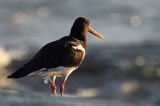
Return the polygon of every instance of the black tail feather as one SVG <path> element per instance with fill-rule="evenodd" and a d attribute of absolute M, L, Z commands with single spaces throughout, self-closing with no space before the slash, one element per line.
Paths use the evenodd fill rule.
<path fill-rule="evenodd" d="M 15 78 L 16 79 L 24 77 L 29 74 L 26 69 L 26 72 L 23 66 L 22 68 L 21 68 L 17 71 L 6 77 L 9 78 Z"/>

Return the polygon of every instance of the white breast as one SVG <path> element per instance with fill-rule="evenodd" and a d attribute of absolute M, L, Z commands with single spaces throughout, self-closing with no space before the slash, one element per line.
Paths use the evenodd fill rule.
<path fill-rule="evenodd" d="M 56 74 L 57 77 L 68 77 L 72 72 L 78 68 L 79 67 L 65 67 L 61 66 L 56 68 L 52 68 L 46 69 L 48 68 L 43 68 L 28 75 L 32 76 L 36 76 L 41 77 L 44 79 L 44 83 L 47 84 L 50 79 L 50 78 L 53 73 Z"/>

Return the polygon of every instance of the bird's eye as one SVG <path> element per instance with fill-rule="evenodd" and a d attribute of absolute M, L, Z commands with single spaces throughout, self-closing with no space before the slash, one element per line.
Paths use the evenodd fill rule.
<path fill-rule="evenodd" d="M 89 25 L 89 22 L 85 22 L 86 25 Z"/>

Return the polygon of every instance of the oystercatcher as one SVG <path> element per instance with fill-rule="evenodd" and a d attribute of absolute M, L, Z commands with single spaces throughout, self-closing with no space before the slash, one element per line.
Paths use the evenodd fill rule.
<path fill-rule="evenodd" d="M 43 78 L 45 83 L 48 83 L 49 80 L 51 80 L 51 85 L 52 91 L 56 97 L 57 95 L 56 89 L 57 89 L 55 82 L 56 78 L 57 77 L 62 77 L 62 80 L 63 78 L 61 85 L 60 90 L 62 97 L 64 94 L 64 92 L 66 81 L 69 75 L 75 70 L 79 67 L 83 60 L 85 56 L 86 42 L 86 36 L 87 32 L 89 32 L 98 37 L 102 39 L 103 39 L 103 37 L 100 33 L 96 32 L 93 28 L 90 27 L 90 20 L 85 17 L 78 17 L 75 21 L 71 29 L 69 36 L 66 36 L 56 41 L 48 43 L 48 44 L 41 48 L 39 52 L 28 62 L 25 64 L 17 71 L 8 76 L 8 78 L 16 78 L 14 79 L 21 78 L 27 76 L 38 76 Z"/>

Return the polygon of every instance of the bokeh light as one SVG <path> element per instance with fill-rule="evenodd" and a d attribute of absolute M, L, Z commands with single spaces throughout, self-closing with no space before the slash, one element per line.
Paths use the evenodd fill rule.
<path fill-rule="evenodd" d="M 45 18 L 49 17 L 50 13 L 50 12 L 49 8 L 44 6 L 45 7 L 40 7 L 37 12 L 40 17 Z"/>
<path fill-rule="evenodd" d="M 11 18 L 12 22 L 15 24 L 17 24 L 26 25 L 29 19 L 31 18 L 30 15 L 20 11 L 18 12 L 17 12 L 14 14 L 13 15 Z"/>
<path fill-rule="evenodd" d="M 141 17 L 137 15 L 133 15 L 135 16 L 131 16 L 130 21 L 131 25 L 135 27 L 137 27 L 141 25 L 142 21 Z"/>
<path fill-rule="evenodd" d="M 139 66 L 143 66 L 145 63 L 146 62 L 144 57 L 142 56 L 137 56 L 135 59 L 135 64 Z"/>
<path fill-rule="evenodd" d="M 11 60 L 11 58 L 9 54 L 4 48 L 5 47 L 0 46 L 0 69 L 10 64 Z"/>

